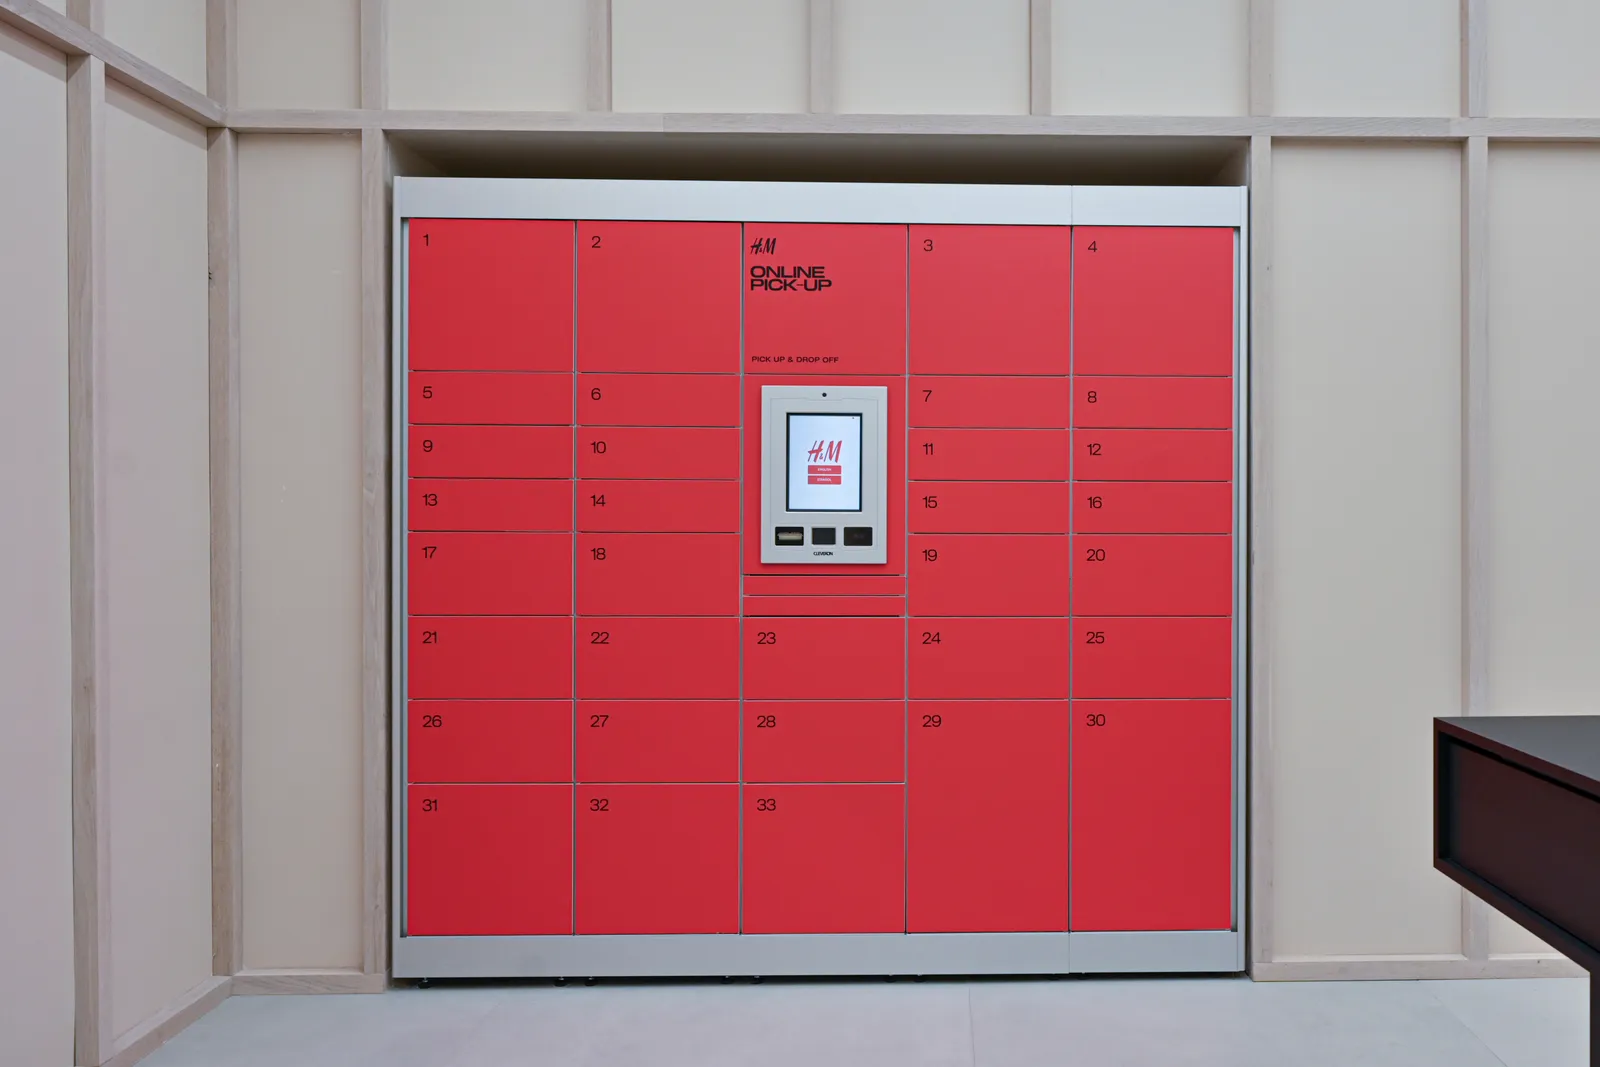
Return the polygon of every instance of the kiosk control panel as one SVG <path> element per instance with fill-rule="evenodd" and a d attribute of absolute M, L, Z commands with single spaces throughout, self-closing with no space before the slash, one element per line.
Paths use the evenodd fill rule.
<path fill-rule="evenodd" d="M 762 386 L 761 563 L 848 563 L 881 564 L 886 563 L 886 429 L 887 388 L 880 386 Z"/>

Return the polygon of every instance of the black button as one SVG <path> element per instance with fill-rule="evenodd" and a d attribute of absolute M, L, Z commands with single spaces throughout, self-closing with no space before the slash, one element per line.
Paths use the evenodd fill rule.
<path fill-rule="evenodd" d="M 804 527 L 775 527 L 775 545 L 800 545 L 804 543 Z"/>
<path fill-rule="evenodd" d="M 813 527 L 811 532 L 812 536 L 811 543 L 815 545 L 832 545 L 836 544 L 837 529 L 832 527 Z"/>
<path fill-rule="evenodd" d="M 848 527 L 844 527 L 844 538 L 843 542 L 845 546 L 871 546 L 873 542 L 872 536 L 873 532 L 872 527 Z"/>

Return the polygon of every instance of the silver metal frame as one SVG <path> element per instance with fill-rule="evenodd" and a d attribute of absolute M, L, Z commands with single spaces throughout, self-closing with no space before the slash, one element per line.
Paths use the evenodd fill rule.
<path fill-rule="evenodd" d="M 392 964 L 394 977 L 488 977 L 1106 973 L 1241 972 L 1246 967 L 1249 482 L 1248 191 L 1240 187 L 1085 187 L 421 178 L 394 179 L 393 283 L 392 480 L 391 714 L 392 718 L 391 863 Z M 405 935 L 406 691 L 407 370 L 408 220 L 412 218 L 467 218 L 932 224 L 1159 226 L 1223 227 L 1235 229 L 1234 491 L 1235 527 L 1233 729 L 1233 807 L 1234 904 L 1232 929 L 1205 931 L 1051 932 L 1031 933 L 412 937 Z"/>
<path fill-rule="evenodd" d="M 761 386 L 761 500 L 760 557 L 762 563 L 802 564 L 833 563 L 884 564 L 887 559 L 887 496 L 886 487 L 888 390 L 883 386 L 841 386 L 822 376 L 814 386 Z M 859 412 L 864 423 L 861 428 L 859 490 L 860 512 L 791 512 L 787 505 L 788 450 L 786 425 L 782 433 L 783 445 L 774 444 L 779 417 L 800 412 L 795 409 L 817 409 L 834 408 L 838 413 Z M 840 542 L 819 551 L 808 538 L 799 546 L 780 546 L 773 543 L 772 530 L 777 526 L 870 526 L 877 532 L 870 546 L 851 547 Z M 779 486 L 785 491 L 779 500 Z"/>

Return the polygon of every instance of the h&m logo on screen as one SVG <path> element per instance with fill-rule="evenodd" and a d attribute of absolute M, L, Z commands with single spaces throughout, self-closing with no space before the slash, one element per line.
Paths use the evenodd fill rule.
<path fill-rule="evenodd" d="M 755 264 L 750 267 L 750 290 L 819 292 L 834 285 L 834 280 L 826 277 L 826 267 L 821 265 L 784 267 Z M 755 238 L 748 249 L 751 255 L 776 254 L 777 237 Z"/>
<path fill-rule="evenodd" d="M 807 453 L 807 483 L 813 485 L 842 485 L 843 468 L 840 462 L 842 453 L 842 440 L 816 441 Z"/>

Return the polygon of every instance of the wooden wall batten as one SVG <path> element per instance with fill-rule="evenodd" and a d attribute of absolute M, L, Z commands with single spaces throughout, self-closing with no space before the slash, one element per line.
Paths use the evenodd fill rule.
<path fill-rule="evenodd" d="M 68 345 L 70 572 L 72 666 L 72 787 L 74 951 L 77 1062 L 98 1065 L 112 1049 L 111 1000 L 110 798 L 107 615 L 102 567 L 105 557 L 102 425 L 98 419 L 105 368 L 105 235 L 106 69 L 104 61 L 92 55 L 77 55 L 68 60 L 67 101 L 68 171 Z"/>

